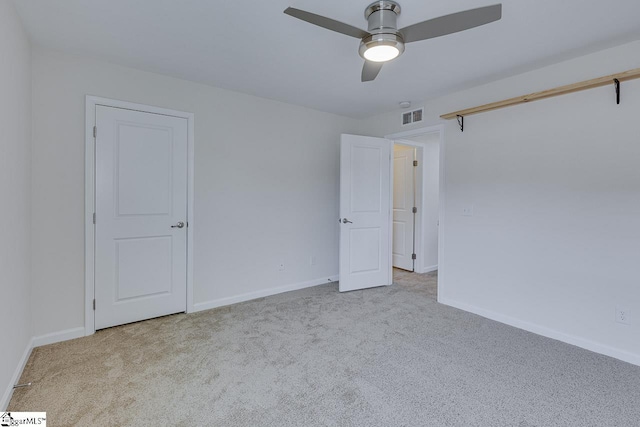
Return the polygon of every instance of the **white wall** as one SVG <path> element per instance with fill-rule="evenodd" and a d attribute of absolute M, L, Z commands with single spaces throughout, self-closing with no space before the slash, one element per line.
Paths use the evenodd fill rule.
<path fill-rule="evenodd" d="M 97 61 L 34 47 L 33 64 L 33 246 L 34 332 L 35 336 L 84 326 L 84 268 L 84 107 L 87 94 L 191 112 L 195 113 L 195 149 L 194 300 L 200 309 L 223 302 L 243 294 L 264 292 L 281 286 L 318 280 L 324 282 L 338 272 L 338 218 L 339 133 L 357 133 L 359 121 Z M 285 262 L 285 272 L 278 271 L 279 262 Z M 315 256 L 316 264 L 311 266 L 310 256 Z"/>
<path fill-rule="evenodd" d="M 640 80 L 622 82 L 622 105 L 616 105 L 613 85 L 467 117 L 463 134 L 455 121 L 445 121 L 445 214 L 441 225 L 443 256 L 440 260 L 440 301 L 489 317 L 635 363 L 640 364 L 640 193 L 640 143 L 636 125 L 640 108 Z M 427 126 L 440 123 L 439 115 L 465 108 L 640 67 L 640 42 L 634 42 L 424 103 Z M 367 120 L 368 133 L 382 136 L 400 131 L 398 111 Z M 616 304 L 632 309 L 632 325 L 623 325 L 613 322 Z M 471 206 L 475 215 L 462 216 L 463 208 Z"/>
<path fill-rule="evenodd" d="M 1 306 L 0 335 L 3 343 L 0 355 L 0 411 L 6 407 L 15 373 L 29 344 L 31 335 L 30 276 L 30 224 L 31 208 L 30 195 L 31 181 L 30 177 L 31 127 L 31 53 L 30 44 L 12 2 L 0 1 L 0 8 L 0 286 L 0 302 Z"/>

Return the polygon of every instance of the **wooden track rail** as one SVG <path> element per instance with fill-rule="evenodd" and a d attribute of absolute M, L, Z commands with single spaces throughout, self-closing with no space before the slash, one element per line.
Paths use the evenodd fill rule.
<path fill-rule="evenodd" d="M 577 83 L 567 85 L 539 92 L 533 93 L 479 106 L 458 111 L 442 115 L 440 117 L 448 120 L 502 108 L 547 98 L 571 93 L 603 86 L 611 84 L 615 84 L 619 104 L 619 83 L 623 81 L 640 78 L 640 67 L 629 71 L 593 79 Z"/>

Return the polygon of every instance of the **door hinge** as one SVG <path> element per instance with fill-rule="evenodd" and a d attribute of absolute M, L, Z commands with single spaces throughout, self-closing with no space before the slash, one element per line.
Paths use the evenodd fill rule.
<path fill-rule="evenodd" d="M 96 222 L 96 214 L 94 211 L 93 216 L 93 223 L 95 226 Z"/>
<path fill-rule="evenodd" d="M 93 299 L 93 309 L 95 312 L 96 308 L 96 301 L 97 300 Z"/>
<path fill-rule="evenodd" d="M 413 162 L 413 166 L 416 167 L 418 166 L 418 160 L 414 160 Z"/>
<path fill-rule="evenodd" d="M 414 214 L 417 213 L 417 207 L 413 207 L 412 211 Z"/>
<path fill-rule="evenodd" d="M 416 254 L 414 254 L 416 253 L 412 254 L 412 260 L 416 260 L 417 258 Z"/>
<path fill-rule="evenodd" d="M 97 126 L 94 126 L 93 129 L 93 135 L 94 139 L 97 138 Z"/>

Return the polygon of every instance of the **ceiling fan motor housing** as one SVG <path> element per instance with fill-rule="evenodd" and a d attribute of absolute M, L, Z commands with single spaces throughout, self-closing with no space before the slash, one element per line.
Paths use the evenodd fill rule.
<path fill-rule="evenodd" d="M 387 0 L 380 0 L 369 5 L 365 10 L 365 18 L 368 22 L 368 31 L 370 35 L 362 39 L 360 44 L 359 51 L 360 56 L 366 59 L 364 54 L 370 47 L 383 45 L 395 47 L 398 51 L 398 56 L 404 52 L 404 41 L 402 35 L 397 29 L 397 18 L 401 10 L 399 5 L 395 2 Z"/>
<path fill-rule="evenodd" d="M 365 18 L 368 22 L 368 32 L 371 33 L 385 31 L 397 32 L 397 17 L 401 11 L 399 4 L 388 0 L 380 0 L 369 5 L 365 10 Z"/>

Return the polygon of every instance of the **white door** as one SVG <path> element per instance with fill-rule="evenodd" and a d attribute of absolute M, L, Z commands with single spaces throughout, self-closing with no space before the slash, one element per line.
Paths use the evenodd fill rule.
<path fill-rule="evenodd" d="M 341 135 L 340 181 L 340 243 L 339 266 L 339 288 L 341 292 L 392 284 L 390 247 L 391 239 L 391 214 L 390 210 L 391 188 L 391 152 L 392 142 L 385 139 L 351 135 Z"/>
<path fill-rule="evenodd" d="M 414 147 L 394 145 L 393 190 L 393 239 L 392 252 L 393 266 L 410 271 L 414 271 L 414 255 L 415 241 L 414 237 L 415 221 L 414 209 L 415 205 L 415 169 L 416 151 Z"/>
<path fill-rule="evenodd" d="M 95 257 L 95 328 L 99 329 L 179 312 L 186 311 L 187 144 L 188 136 L 187 119 L 104 106 L 96 106 L 96 212 Z"/>

